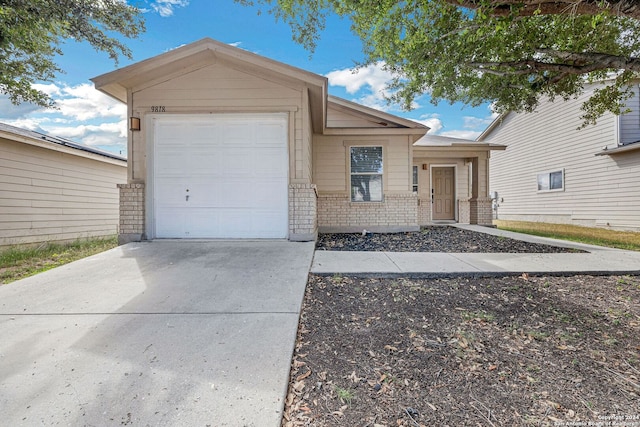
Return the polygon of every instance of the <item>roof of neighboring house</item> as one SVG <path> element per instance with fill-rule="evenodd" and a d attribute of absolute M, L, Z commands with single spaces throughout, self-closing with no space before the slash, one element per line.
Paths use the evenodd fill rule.
<path fill-rule="evenodd" d="M 354 114 L 378 124 L 385 123 L 397 133 L 424 134 L 428 128 L 424 125 L 332 96 L 328 96 L 328 79 L 322 76 L 209 38 L 204 38 L 198 41 L 180 47 L 159 55 L 105 74 L 92 78 L 95 88 L 126 104 L 128 90 L 165 81 L 191 71 L 205 67 L 219 61 L 234 65 L 241 66 L 244 71 L 252 72 L 261 77 L 269 77 L 286 82 L 295 82 L 303 84 L 308 89 L 313 130 L 324 133 L 327 129 L 327 104 L 331 103 L 338 109 L 345 109 Z"/>
<path fill-rule="evenodd" d="M 95 155 L 114 160 L 125 162 L 128 160 L 125 157 L 74 142 L 67 139 L 46 134 L 17 127 L 2 123 L 0 123 L 0 138 L 3 138 L 15 141 L 28 143 L 34 145 L 43 146 L 46 148 L 59 149 L 63 147 L 71 150 L 78 150 L 78 154 L 85 154 L 85 157 L 95 157 Z"/>
<path fill-rule="evenodd" d="M 441 148 L 445 147 L 467 149 L 471 148 L 475 149 L 502 150 L 506 149 L 505 145 L 486 143 L 480 142 L 476 140 L 472 140 L 434 135 L 429 135 L 427 134 L 414 143 L 414 148 Z"/>

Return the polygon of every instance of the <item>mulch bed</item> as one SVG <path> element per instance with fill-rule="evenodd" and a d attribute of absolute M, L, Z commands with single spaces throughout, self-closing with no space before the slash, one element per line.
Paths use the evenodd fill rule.
<path fill-rule="evenodd" d="M 433 226 L 424 228 L 419 232 L 395 233 L 367 233 L 363 237 L 362 233 L 350 233 L 320 234 L 315 248 L 319 250 L 344 251 L 379 251 L 402 252 L 437 252 L 460 253 L 470 252 L 477 253 L 485 252 L 520 253 L 545 253 L 584 252 L 579 250 L 548 245 L 531 243 L 448 226 Z"/>
<path fill-rule="evenodd" d="M 571 425 L 640 426 L 640 276 L 615 276 L 529 277 L 525 274 L 519 277 L 481 279 L 465 278 L 423 280 L 311 276 L 307 287 L 292 368 L 283 426 L 397 426 L 567 426 Z"/>

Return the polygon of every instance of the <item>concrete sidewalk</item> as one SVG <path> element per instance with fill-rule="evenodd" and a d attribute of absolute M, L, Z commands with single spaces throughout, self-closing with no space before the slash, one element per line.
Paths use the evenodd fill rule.
<path fill-rule="evenodd" d="M 287 388 L 291 359 L 296 339 L 298 319 L 314 248 L 313 242 L 259 241 L 202 242 L 175 241 L 133 243 L 0 287 L 0 404 L 3 426 L 57 425 L 86 426 L 186 426 L 279 427 Z"/>
<path fill-rule="evenodd" d="M 594 274 L 640 274 L 640 252 L 620 250 L 533 236 L 478 226 L 461 226 L 460 228 L 536 243 L 546 244 L 584 250 L 588 253 L 560 253 L 548 254 L 516 253 L 432 253 L 316 251 L 311 270 L 313 274 L 353 274 L 361 276 L 385 276 L 442 277 L 455 275 L 484 276 L 497 276 L 526 273 L 531 274 L 571 274 L 575 273 Z"/>

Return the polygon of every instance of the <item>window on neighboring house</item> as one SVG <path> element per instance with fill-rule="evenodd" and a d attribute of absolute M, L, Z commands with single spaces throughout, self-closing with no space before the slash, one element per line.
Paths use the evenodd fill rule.
<path fill-rule="evenodd" d="M 357 202 L 361 201 L 366 202 L 380 202 L 383 198 L 383 191 L 382 187 L 383 179 L 383 162 L 382 147 L 368 146 L 350 147 L 350 168 L 351 190 L 351 201 Z"/>
<path fill-rule="evenodd" d="M 564 190 L 564 169 L 556 171 L 546 172 L 537 174 L 537 179 L 538 191 L 542 192 L 545 191 L 560 191 Z"/>
<path fill-rule="evenodd" d="M 415 193 L 419 192 L 418 191 L 418 166 L 413 165 L 412 180 L 412 191 Z"/>

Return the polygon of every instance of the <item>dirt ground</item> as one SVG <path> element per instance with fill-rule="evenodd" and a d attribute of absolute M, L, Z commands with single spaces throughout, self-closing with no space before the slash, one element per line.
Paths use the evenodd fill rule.
<path fill-rule="evenodd" d="M 463 278 L 428 280 L 389 279 L 362 279 L 338 276 L 330 277 L 311 276 L 306 292 L 292 368 L 283 426 L 414 426 L 640 426 L 640 276 L 615 276 L 529 277 L 525 276 L 485 279 Z"/>

